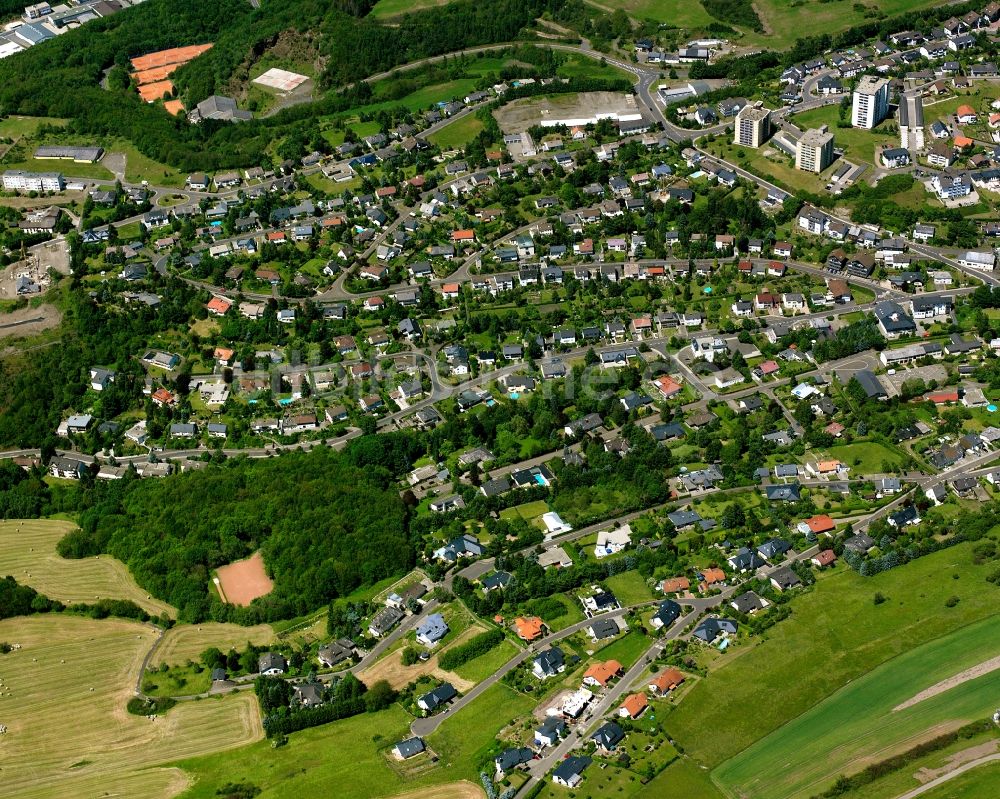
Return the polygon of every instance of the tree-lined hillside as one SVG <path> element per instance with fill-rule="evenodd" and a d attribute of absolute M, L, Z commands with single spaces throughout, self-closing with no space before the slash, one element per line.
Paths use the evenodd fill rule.
<path fill-rule="evenodd" d="M 308 453 L 289 453 L 280 458 L 249 461 L 242 458 L 164 480 L 121 480 L 93 495 L 97 501 L 81 514 L 81 528 L 60 542 L 60 555 L 79 558 L 107 551 L 127 564 L 141 586 L 178 608 L 180 620 L 229 619 L 248 623 L 292 617 L 309 612 L 357 588 L 406 571 L 413 563 L 413 550 L 407 538 L 405 508 L 380 469 L 358 469 L 343 455 L 323 447 Z M 261 548 L 267 569 L 275 582 L 275 590 L 246 609 L 224 605 L 210 593 L 211 570 L 252 553 Z"/>

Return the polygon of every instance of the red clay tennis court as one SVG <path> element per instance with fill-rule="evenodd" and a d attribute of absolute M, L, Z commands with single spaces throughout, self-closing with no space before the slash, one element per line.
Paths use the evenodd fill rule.
<path fill-rule="evenodd" d="M 166 49 L 131 59 L 133 69 L 138 72 L 172 64 L 183 64 L 202 54 L 212 47 L 212 43 L 196 45 Z"/>
<path fill-rule="evenodd" d="M 273 590 L 273 583 L 266 573 L 262 556 L 259 551 L 249 558 L 221 567 L 217 571 L 215 581 L 221 597 L 227 603 L 246 607 L 256 598 L 267 595 Z"/>

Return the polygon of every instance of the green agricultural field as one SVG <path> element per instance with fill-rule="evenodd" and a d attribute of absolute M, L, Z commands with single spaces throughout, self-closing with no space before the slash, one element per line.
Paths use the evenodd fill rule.
<path fill-rule="evenodd" d="M 80 617 L 49 614 L 0 621 L 0 640 L 19 644 L 22 648 L 0 657 L 5 695 L 2 699 L 3 722 L 8 728 L 3 740 L 3 795 L 41 799 L 112 795 L 162 799 L 173 797 L 184 784 L 183 774 L 164 766 L 171 760 L 223 752 L 262 738 L 259 710 L 255 698 L 247 693 L 198 702 L 184 702 L 154 720 L 129 714 L 124 710 L 145 655 L 157 635 L 149 625 L 113 619 L 99 621 Z"/>
<path fill-rule="evenodd" d="M 429 141 L 444 150 L 460 148 L 472 141 L 484 128 L 483 124 L 474 114 L 469 114 L 450 123 L 429 137 Z"/>
<path fill-rule="evenodd" d="M 797 0 L 758 0 L 753 4 L 765 29 L 764 35 L 748 31 L 741 41 L 746 43 L 763 44 L 776 49 L 785 49 L 801 37 L 835 33 L 871 20 L 864 15 L 866 8 L 875 9 L 887 17 L 940 4 L 935 0 L 882 0 L 878 2 L 857 3 L 852 0 L 834 0 L 822 4 Z M 593 4 L 605 8 L 622 8 L 634 17 L 645 18 L 692 30 L 703 29 L 711 23 L 721 21 L 710 15 L 701 3 L 682 0 L 594 0 Z"/>
<path fill-rule="evenodd" d="M 734 795 L 750 795 L 764 799 L 805 799 L 827 788 L 840 773 L 856 771 L 873 759 L 884 759 L 936 735 L 989 714 L 995 708 L 1000 690 L 1000 670 L 991 671 L 900 710 L 901 705 L 929 687 L 1000 654 L 1000 630 L 992 619 L 986 619 L 901 654 L 847 686 L 715 770 L 712 777 Z"/>
<path fill-rule="evenodd" d="M 995 799 L 1000 793 L 1000 763 L 994 762 L 976 768 L 957 776 L 938 787 L 922 795 L 923 799 Z"/>
<path fill-rule="evenodd" d="M 707 766 L 714 768 L 796 717 L 849 682 L 858 679 L 894 657 L 996 613 L 995 596 L 984 578 L 995 569 L 995 564 L 972 564 L 971 545 L 958 545 L 874 577 L 863 578 L 846 568 L 823 575 L 812 590 L 794 599 L 792 616 L 767 632 L 767 639 L 747 647 L 736 659 L 727 660 L 706 680 L 697 683 L 671 716 L 668 727 L 685 752 Z M 877 591 L 889 599 L 876 607 L 871 599 Z M 961 600 L 951 609 L 943 603 L 953 595 Z M 762 703 L 761 696 L 781 698 Z M 718 703 L 718 696 L 727 696 L 727 703 Z M 718 729 L 726 729 L 726 736 L 717 735 Z"/>
<path fill-rule="evenodd" d="M 46 520 L 13 520 L 0 523 L 0 574 L 15 576 L 17 580 L 52 598 L 66 603 L 93 602 L 99 599 L 128 599 L 155 615 L 166 613 L 171 617 L 176 616 L 176 610 L 167 604 L 152 597 L 138 585 L 124 564 L 109 555 L 78 560 L 70 560 L 60 557 L 56 551 L 57 542 L 77 526 L 73 522 Z"/>
<path fill-rule="evenodd" d="M 943 748 L 924 756 L 915 758 L 907 763 L 905 767 L 889 773 L 874 781 L 842 795 L 842 799 L 895 799 L 908 791 L 916 789 L 926 783 L 922 769 L 942 772 L 960 762 L 1000 745 L 1000 728 L 994 728 L 970 738 L 962 738 Z M 985 768 L 979 773 L 985 773 Z"/>

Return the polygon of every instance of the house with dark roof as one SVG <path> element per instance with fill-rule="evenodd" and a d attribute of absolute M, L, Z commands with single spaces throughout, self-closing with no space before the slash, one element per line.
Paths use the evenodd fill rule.
<path fill-rule="evenodd" d="M 620 743 L 625 739 L 625 732 L 616 722 L 607 722 L 590 736 L 590 740 L 593 740 L 598 750 L 605 753 L 609 753 L 615 751 Z"/>
<path fill-rule="evenodd" d="M 573 756 L 565 759 L 561 763 L 552 773 L 552 778 L 553 782 L 564 787 L 575 788 L 582 780 L 582 775 L 585 770 L 592 762 L 591 758 L 584 756 Z"/>
<path fill-rule="evenodd" d="M 505 778 L 507 774 L 520 766 L 530 762 L 534 757 L 534 752 L 528 747 L 507 748 L 494 758 L 496 770 L 496 780 L 499 781 Z"/>
<path fill-rule="evenodd" d="M 259 657 L 258 664 L 258 673 L 265 676 L 275 676 L 283 674 L 287 671 L 288 665 L 286 660 L 281 654 L 272 652 L 266 652 Z"/>
<path fill-rule="evenodd" d="M 400 760 L 404 760 L 421 753 L 425 751 L 425 746 L 421 738 L 414 737 L 397 743 L 392 750 L 395 757 Z"/>
<path fill-rule="evenodd" d="M 738 612 L 748 615 L 752 614 L 760 610 L 767 608 L 770 604 L 767 600 L 761 597 L 753 591 L 746 591 L 731 601 L 730 606 Z"/>
<path fill-rule="evenodd" d="M 705 643 L 712 644 L 718 637 L 736 633 L 738 628 L 737 623 L 728 619 L 710 617 L 702 621 L 698 626 L 693 633 L 693 637 Z"/>
<path fill-rule="evenodd" d="M 779 591 L 784 591 L 797 586 L 801 585 L 801 581 L 794 571 L 787 567 L 783 567 L 774 571 L 770 576 L 770 583 Z"/>
<path fill-rule="evenodd" d="M 543 680 L 557 675 L 565 670 L 565 660 L 564 655 L 561 649 L 557 647 L 552 647 L 547 650 L 541 652 L 533 658 L 532 670 L 533 674 L 539 679 Z"/>
<path fill-rule="evenodd" d="M 450 683 L 444 682 L 431 691 L 421 696 L 417 700 L 417 706 L 427 713 L 432 713 L 455 698 L 458 695 L 456 690 Z"/>

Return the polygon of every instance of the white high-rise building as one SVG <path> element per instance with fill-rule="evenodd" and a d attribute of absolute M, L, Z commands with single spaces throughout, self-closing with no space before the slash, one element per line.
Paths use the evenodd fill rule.
<path fill-rule="evenodd" d="M 734 143 L 745 147 L 759 148 L 770 136 L 770 119 L 771 111 L 760 104 L 744 106 L 736 116 L 734 130 Z"/>
<path fill-rule="evenodd" d="M 801 137 L 797 143 L 795 165 L 797 169 L 817 173 L 821 173 L 833 161 L 834 137 L 825 124 L 819 128 L 807 130 Z"/>
<path fill-rule="evenodd" d="M 924 123 L 922 97 L 918 94 L 909 94 L 901 97 L 898 110 L 898 118 L 901 144 L 902 148 L 907 149 L 924 150 Z"/>
<path fill-rule="evenodd" d="M 852 125 L 859 128 L 872 129 L 882 121 L 888 114 L 889 81 L 884 78 L 865 75 L 861 77 L 853 94 L 852 119 Z"/>

